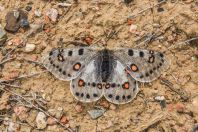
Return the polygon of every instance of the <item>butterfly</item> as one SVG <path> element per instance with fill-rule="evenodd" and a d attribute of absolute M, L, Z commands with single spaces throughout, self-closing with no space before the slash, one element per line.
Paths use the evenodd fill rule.
<path fill-rule="evenodd" d="M 127 48 L 118 48 L 111 50 L 106 48 L 84 47 L 74 47 L 76 48 L 54 49 L 48 54 L 43 57 L 43 64 L 47 70 L 51 72 L 54 76 L 61 80 L 70 81 L 70 88 L 71 92 L 76 99 L 82 102 L 91 102 L 99 100 L 103 96 L 110 102 L 116 104 L 124 104 L 132 101 L 136 96 L 139 90 L 138 86 L 138 82 L 150 82 L 154 80 L 159 77 L 161 73 L 167 69 L 169 64 L 163 53 L 150 50 L 146 50 Z"/>

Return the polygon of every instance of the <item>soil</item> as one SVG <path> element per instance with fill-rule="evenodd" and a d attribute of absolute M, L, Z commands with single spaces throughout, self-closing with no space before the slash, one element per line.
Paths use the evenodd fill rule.
<path fill-rule="evenodd" d="M 159 3 L 157 0 L 134 0 L 128 4 L 121 0 L 94 0 L 71 1 L 71 6 L 65 7 L 60 7 L 56 5 L 62 1 L 54 0 L 17 0 L 0 0 L 0 23 L 4 28 L 6 24 L 5 18 L 6 14 L 11 10 L 20 8 L 24 10 L 28 5 L 32 7 L 31 11 L 27 12 L 28 16 L 28 20 L 30 24 L 44 24 L 44 29 L 29 36 L 25 44 L 18 43 L 17 39 L 22 39 L 28 34 L 30 30 L 19 29 L 17 33 L 7 33 L 8 39 L 5 44 L 1 47 L 2 51 L 0 55 L 0 60 L 10 51 L 15 48 L 17 49 L 10 55 L 13 59 L 1 65 L 1 70 L 0 75 L 2 80 L 14 79 L 14 81 L 5 82 L 1 84 L 6 91 L 0 89 L 0 131 L 6 131 L 10 127 L 9 122 L 16 124 L 13 127 L 14 131 L 22 131 L 26 132 L 31 131 L 68 131 L 57 123 L 49 124 L 42 129 L 38 129 L 35 118 L 39 111 L 25 103 L 17 102 L 21 99 L 14 101 L 10 99 L 14 92 L 29 99 L 35 99 L 42 98 L 46 102 L 42 104 L 45 112 L 54 109 L 55 113 L 62 107 L 62 115 L 55 118 L 59 119 L 63 116 L 68 117 L 65 126 L 72 129 L 77 129 L 81 132 L 109 131 L 120 132 L 130 131 L 131 132 L 145 131 L 152 132 L 163 131 L 167 132 L 174 131 L 178 131 L 187 132 L 192 130 L 197 126 L 198 116 L 198 40 L 194 40 L 187 43 L 180 43 L 198 36 L 198 2 L 195 0 L 173 0 L 165 2 L 154 7 L 153 6 Z M 69 88 L 69 82 L 59 80 L 48 72 L 41 73 L 45 68 L 34 62 L 40 62 L 41 58 L 53 48 L 67 47 L 67 41 L 76 41 L 91 44 L 105 45 L 112 49 L 118 47 L 126 47 L 156 50 L 165 54 L 171 62 L 168 70 L 162 73 L 161 77 L 150 83 L 139 84 L 140 91 L 137 96 L 132 102 L 122 105 L 115 105 L 108 102 L 103 98 L 96 102 L 90 103 L 82 103 L 77 101 L 72 95 Z M 93 110 L 96 106 L 103 107 L 107 110 L 102 116 L 96 119 L 92 119 L 88 113 L 89 110 Z M 51 8 L 57 9 L 59 14 L 56 22 L 51 21 L 45 14 Z M 14 108 L 22 106 L 29 109 L 20 115 L 23 117 L 18 116 Z M 36 49 L 31 52 L 25 52 L 25 45 L 27 44 L 36 44 Z M 39 75 L 17 79 L 19 77 L 23 75 L 28 75 L 40 72 Z M 33 13 L 38 10 L 41 11 L 41 17 L 36 17 Z M 155 35 L 150 41 L 145 42 L 146 36 Z M 134 31 L 130 31 L 131 24 L 137 26 Z M 107 41 L 107 37 L 114 32 L 116 33 Z M 155 99 L 162 96 L 166 98 L 160 101 Z M 36 105 L 40 106 L 35 101 L 31 101 Z M 148 9 L 143 12 L 138 13 L 144 9 Z M 14 43 L 9 42 L 14 39 Z M 63 38 L 63 42 L 59 40 Z"/>

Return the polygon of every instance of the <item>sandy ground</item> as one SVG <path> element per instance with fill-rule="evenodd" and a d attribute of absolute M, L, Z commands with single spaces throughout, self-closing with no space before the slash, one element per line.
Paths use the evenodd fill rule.
<path fill-rule="evenodd" d="M 88 36 L 94 39 L 91 43 L 98 42 L 96 43 L 101 44 L 106 42 L 107 35 L 113 31 L 119 31 L 106 43 L 108 47 L 113 48 L 122 46 L 156 50 L 157 51 L 164 52 L 171 62 L 169 69 L 162 74 L 160 78 L 150 83 L 140 84 L 140 91 L 135 99 L 130 103 L 123 105 L 115 105 L 108 103 L 104 98 L 94 103 L 81 103 L 76 101 L 70 92 L 69 87 L 69 82 L 61 81 L 57 79 L 50 73 L 44 73 L 28 78 L 17 79 L 6 84 L 14 85 L 19 87 L 14 87 L 0 84 L 10 91 L 4 91 L 0 90 L 0 109 L 1 113 L 0 117 L 0 131 L 6 131 L 10 127 L 10 122 L 14 122 L 13 130 L 26 132 L 31 131 L 66 131 L 66 129 L 57 123 L 51 124 L 48 122 L 47 126 L 39 130 L 35 119 L 39 111 L 34 108 L 28 108 L 27 103 L 23 103 L 11 100 L 9 96 L 13 95 L 12 91 L 29 99 L 34 97 L 32 95 L 37 95 L 34 99 L 42 98 L 46 102 L 42 104 L 45 111 L 52 109 L 56 112 L 61 110 L 61 114 L 56 116 L 57 118 L 66 117 L 65 126 L 73 129 L 78 128 L 78 131 L 83 132 L 107 131 L 122 132 L 126 131 L 135 132 L 141 131 L 156 132 L 167 132 L 174 131 L 187 132 L 191 130 L 197 125 L 198 115 L 198 41 L 192 41 L 186 45 L 182 44 L 179 48 L 177 44 L 194 37 L 198 36 L 198 2 L 194 0 L 177 1 L 177 0 L 168 1 L 142 13 L 137 13 L 158 3 L 158 0 L 135 0 L 128 5 L 120 0 L 83 0 L 73 4 L 69 7 L 65 7 L 61 8 L 56 5 L 61 1 L 33 0 L 1 0 L 0 5 L 3 8 L 0 14 L 0 24 L 4 27 L 6 23 L 5 18 L 7 12 L 17 8 L 25 9 L 28 4 L 33 8 L 28 13 L 28 19 L 31 24 L 46 23 L 46 31 L 37 32 L 33 35 L 27 38 L 27 43 L 36 44 L 36 49 L 31 52 L 25 52 L 25 44 L 15 50 L 11 55 L 14 59 L 7 62 L 2 65 L 0 75 L 2 80 L 18 77 L 22 75 L 28 75 L 44 71 L 45 69 L 37 64 L 28 62 L 27 60 L 32 60 L 40 63 L 40 58 L 53 48 L 56 48 L 61 46 L 65 47 L 65 44 L 62 45 L 58 42 L 62 37 L 64 42 L 71 41 L 82 41 Z M 0 58 L 4 57 L 3 51 L 7 52 L 13 49 L 16 45 L 8 43 L 14 38 L 22 38 L 29 32 L 20 29 L 16 34 L 8 33 L 7 34 L 9 40 L 4 44 Z M 46 11 L 52 7 L 58 10 L 59 16 L 56 22 L 46 22 Z M 95 109 L 95 106 L 105 107 L 106 111 L 102 116 L 97 119 L 92 119 L 88 113 L 89 110 Z M 140 42 L 139 40 L 150 34 L 154 34 L 157 38 L 145 44 L 144 39 Z M 137 26 L 136 32 L 130 32 L 130 26 L 127 22 L 127 18 L 130 18 L 132 24 Z M 22 105 L 25 110 L 19 115 L 15 109 Z M 36 9 L 42 12 L 41 17 L 35 17 L 34 12 Z M 161 96 L 166 99 L 160 102 L 155 100 L 155 98 Z M 175 44 L 176 48 L 169 48 Z M 164 11 L 160 12 L 161 7 Z M 162 104 L 166 101 L 166 105 Z"/>

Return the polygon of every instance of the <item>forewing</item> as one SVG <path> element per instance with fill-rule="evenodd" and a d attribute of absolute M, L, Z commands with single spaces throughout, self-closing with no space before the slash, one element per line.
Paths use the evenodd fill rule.
<path fill-rule="evenodd" d="M 50 52 L 45 56 L 43 58 L 43 64 L 46 68 L 46 69 L 50 71 L 53 75 L 62 80 L 70 80 L 77 77 L 85 67 L 85 66 L 91 59 L 96 53 L 95 51 L 87 47 L 79 47 L 81 48 L 59 49 L 55 49 Z"/>
<path fill-rule="evenodd" d="M 95 60 L 93 59 L 86 67 L 80 75 L 76 78 L 72 80 L 70 86 L 71 84 L 70 89 L 75 98 L 80 101 L 85 102 L 91 102 L 96 101 L 101 98 L 103 94 L 103 90 L 102 87 L 98 88 L 98 84 L 101 84 L 101 80 L 100 76 L 97 75 L 96 67 L 94 62 Z"/>
<path fill-rule="evenodd" d="M 138 91 L 138 85 L 135 79 L 132 78 L 125 70 L 125 66 L 120 62 L 117 60 L 115 60 L 113 71 L 112 70 L 111 76 L 107 82 L 104 89 L 104 95 L 106 99 L 110 102 L 114 103 L 115 104 L 124 104 L 129 102 L 133 100 L 134 99 Z"/>
<path fill-rule="evenodd" d="M 126 69 L 129 74 L 136 80 L 142 82 L 150 82 L 154 80 L 159 77 L 161 73 L 167 69 L 169 65 L 169 61 L 166 58 L 162 53 L 150 50 L 140 50 L 135 49 L 121 48 L 122 49 L 117 49 L 113 54 L 118 58 L 126 65 Z"/>

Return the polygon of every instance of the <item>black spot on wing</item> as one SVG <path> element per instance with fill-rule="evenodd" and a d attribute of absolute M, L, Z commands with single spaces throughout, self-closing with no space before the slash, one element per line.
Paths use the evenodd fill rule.
<path fill-rule="evenodd" d="M 151 75 L 153 72 L 153 70 L 148 71 L 150 72 Z"/>
<path fill-rule="evenodd" d="M 94 97 L 98 97 L 98 94 L 94 93 L 93 96 Z"/>
<path fill-rule="evenodd" d="M 88 95 L 87 93 L 86 98 L 89 99 L 90 97 L 89 93 Z"/>
<path fill-rule="evenodd" d="M 123 101 L 126 97 L 124 94 L 122 97 Z"/>
<path fill-rule="evenodd" d="M 66 71 L 63 71 L 62 74 L 65 75 L 66 75 Z"/>
<path fill-rule="evenodd" d="M 111 98 L 114 96 L 111 94 L 109 94 L 108 97 Z"/>
<path fill-rule="evenodd" d="M 95 87 L 96 85 L 95 81 L 94 83 L 93 81 L 92 86 Z"/>
<path fill-rule="evenodd" d="M 52 50 L 49 54 L 49 56 L 52 56 L 53 55 L 53 51 Z"/>
<path fill-rule="evenodd" d="M 136 89 L 136 85 L 133 89 L 133 93 Z"/>
<path fill-rule="evenodd" d="M 68 56 L 72 56 L 73 52 L 74 51 L 69 50 L 71 51 L 68 51 Z"/>
<path fill-rule="evenodd" d="M 81 95 L 77 92 L 74 94 L 77 96 Z"/>
<path fill-rule="evenodd" d="M 141 78 L 145 77 L 141 74 L 140 77 Z"/>
<path fill-rule="evenodd" d="M 78 53 L 79 55 L 83 55 L 84 51 L 84 49 L 79 49 Z"/>
<path fill-rule="evenodd" d="M 119 100 L 120 96 L 118 94 L 115 99 L 118 100 Z"/>
<path fill-rule="evenodd" d="M 71 74 L 68 74 L 68 77 L 71 77 Z"/>
<path fill-rule="evenodd" d="M 111 86 L 113 88 L 117 85 L 114 83 L 112 83 Z"/>
<path fill-rule="evenodd" d="M 127 99 L 131 99 L 131 95 L 129 95 L 128 94 Z"/>
<path fill-rule="evenodd" d="M 159 53 L 160 57 L 163 58 L 165 56 L 161 53 Z"/>
<path fill-rule="evenodd" d="M 144 52 L 142 51 L 140 51 L 139 54 L 140 57 L 144 57 Z"/>
<path fill-rule="evenodd" d="M 148 71 L 145 75 L 147 78 L 149 75 Z"/>
<path fill-rule="evenodd" d="M 128 50 L 128 55 L 131 56 L 135 55 L 134 54 L 133 50 L 131 49 Z"/>

